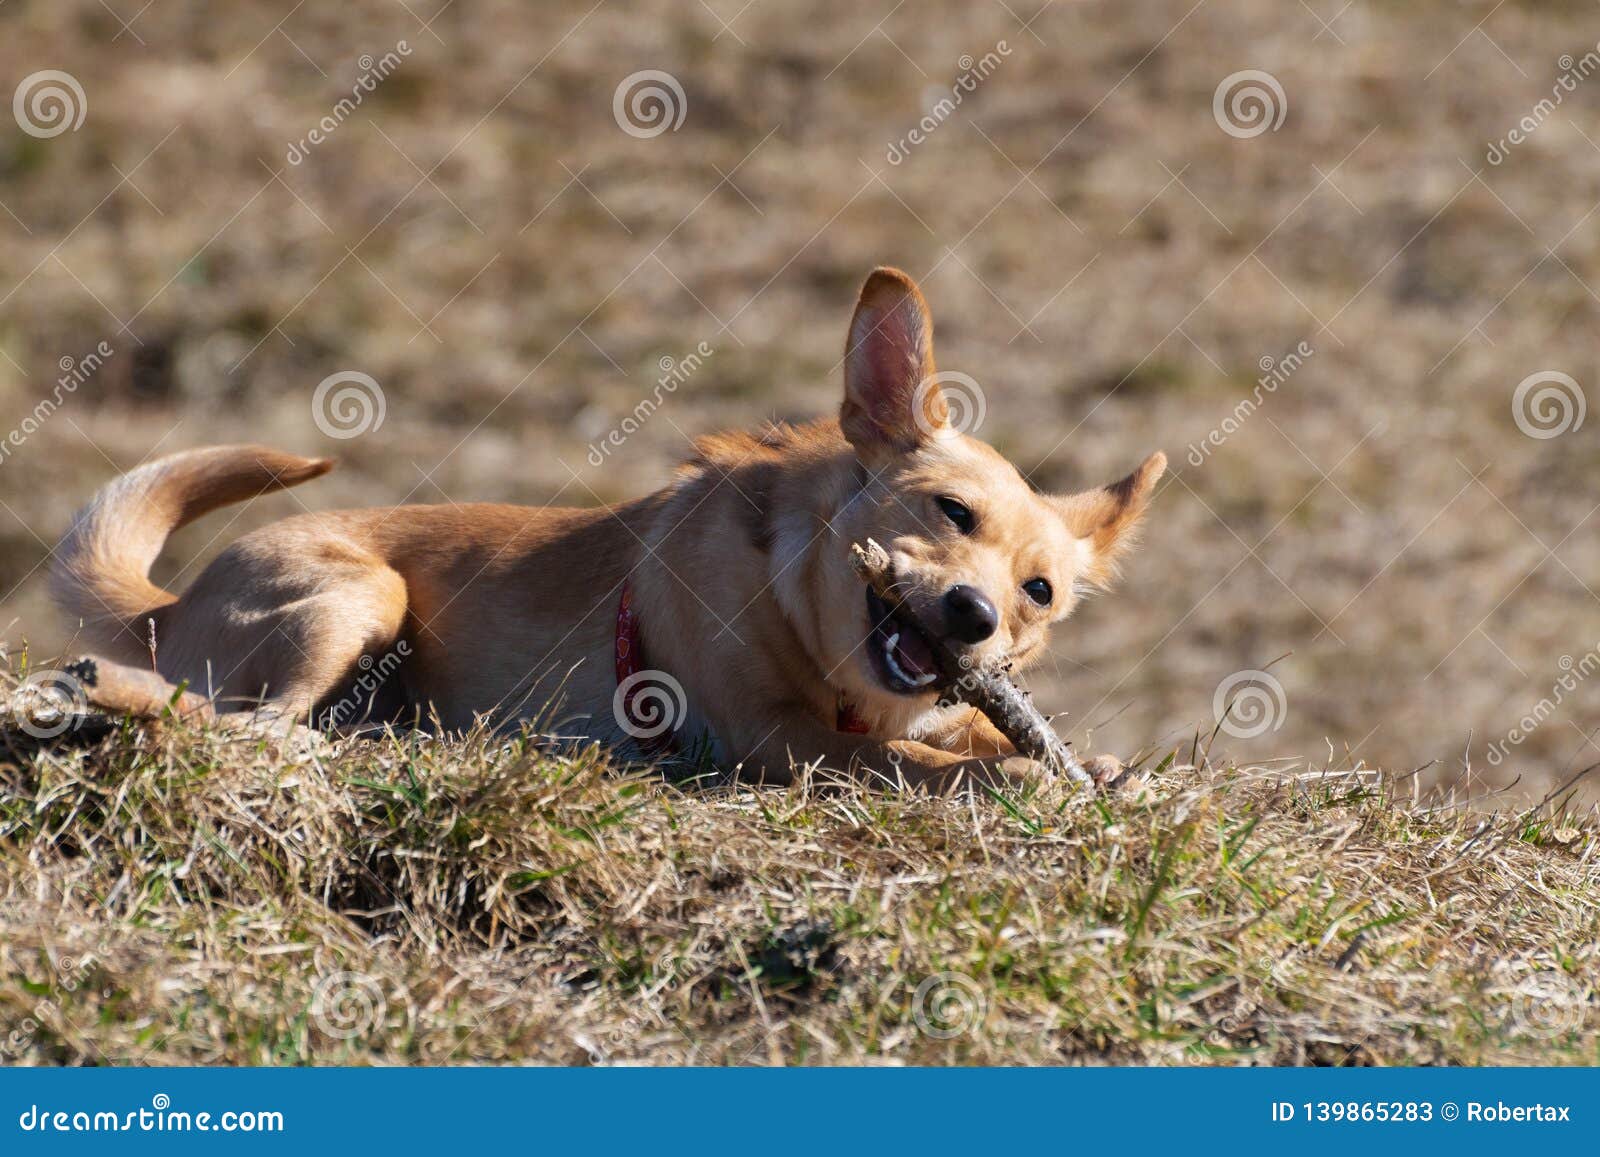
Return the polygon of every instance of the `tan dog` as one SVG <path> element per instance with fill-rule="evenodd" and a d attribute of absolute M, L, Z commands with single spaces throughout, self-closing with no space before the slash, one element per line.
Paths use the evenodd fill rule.
<path fill-rule="evenodd" d="M 153 651 L 158 672 L 233 707 L 326 724 L 419 718 L 451 729 L 530 718 L 558 700 L 563 732 L 656 755 L 668 744 L 750 778 L 782 783 L 806 763 L 849 774 L 884 773 L 907 785 L 943 791 L 965 782 L 995 782 L 1010 745 L 972 709 L 939 707 L 930 643 L 950 639 L 980 661 L 1006 656 L 1020 669 L 1042 654 L 1049 625 L 1068 616 L 1087 588 L 1105 585 L 1166 463 L 1158 452 L 1116 485 L 1061 498 L 1037 493 L 997 451 L 954 430 L 934 376 L 931 315 L 914 282 L 898 270 L 877 269 L 866 282 L 849 329 L 839 421 L 707 437 L 665 489 L 611 509 L 536 509 L 501 505 L 417 506 L 296 516 L 258 530 L 228 547 L 180 597 L 152 585 L 147 573 L 171 531 L 218 507 L 312 479 L 333 463 L 241 445 L 186 452 L 144 466 L 108 485 L 78 516 L 60 548 L 52 578 L 57 599 L 107 657 L 148 665 Z M 906 601 L 891 618 L 850 569 L 848 547 L 871 537 L 888 547 Z"/>

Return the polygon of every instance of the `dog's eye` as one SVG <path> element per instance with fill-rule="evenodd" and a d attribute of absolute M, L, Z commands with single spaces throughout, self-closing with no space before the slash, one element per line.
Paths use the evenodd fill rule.
<path fill-rule="evenodd" d="M 946 497 L 938 497 L 936 501 L 940 509 L 951 522 L 963 534 L 969 534 L 974 530 L 975 519 L 971 510 L 964 504 L 952 498 Z"/>
<path fill-rule="evenodd" d="M 1043 578 L 1036 578 L 1023 583 L 1023 589 L 1036 604 L 1043 607 L 1051 604 L 1053 596 L 1053 590 L 1051 584 Z"/>

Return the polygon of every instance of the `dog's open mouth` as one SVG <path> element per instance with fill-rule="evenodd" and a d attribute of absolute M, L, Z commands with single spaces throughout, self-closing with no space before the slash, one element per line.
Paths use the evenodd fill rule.
<path fill-rule="evenodd" d="M 919 628 L 895 612 L 868 587 L 866 594 L 868 618 L 871 630 L 867 643 L 873 665 L 883 683 L 895 693 L 910 695 L 930 689 L 940 678 L 932 643 Z"/>

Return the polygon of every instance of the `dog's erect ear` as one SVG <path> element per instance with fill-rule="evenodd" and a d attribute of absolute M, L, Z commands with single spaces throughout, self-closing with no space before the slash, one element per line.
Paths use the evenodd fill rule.
<path fill-rule="evenodd" d="M 882 267 L 874 270 L 864 285 L 850 326 L 844 362 L 845 386 L 839 421 L 847 439 L 862 456 L 910 451 L 949 425 L 949 411 L 938 384 L 930 380 L 935 373 L 930 310 L 912 278 L 897 269 Z"/>
<path fill-rule="evenodd" d="M 1155 485 L 1166 469 L 1166 456 L 1157 451 L 1148 457 L 1130 475 L 1109 486 L 1069 496 L 1052 499 L 1073 534 L 1088 543 L 1091 554 L 1083 579 L 1097 586 L 1105 586 L 1115 577 L 1117 560 L 1133 543 L 1135 530 L 1147 506 Z"/>

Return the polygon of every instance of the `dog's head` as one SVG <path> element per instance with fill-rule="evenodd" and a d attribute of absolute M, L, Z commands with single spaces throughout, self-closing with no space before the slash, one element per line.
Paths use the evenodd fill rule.
<path fill-rule="evenodd" d="M 932 648 L 947 644 L 975 662 L 1008 661 L 1021 668 L 1041 655 L 1050 625 L 1068 616 L 1087 590 L 1108 584 L 1166 464 L 1164 454 L 1151 454 L 1131 475 L 1107 487 L 1065 496 L 1041 494 L 998 451 L 955 428 L 950 403 L 936 377 L 930 312 L 914 281 L 898 270 L 879 268 L 867 279 L 851 324 L 844 363 L 846 387 L 839 420 L 865 482 L 835 522 L 838 563 L 828 565 L 823 633 L 835 681 L 864 706 L 904 717 L 931 705 L 939 689 Z M 849 569 L 844 547 L 871 537 L 889 550 L 899 604 L 892 613 Z"/>

